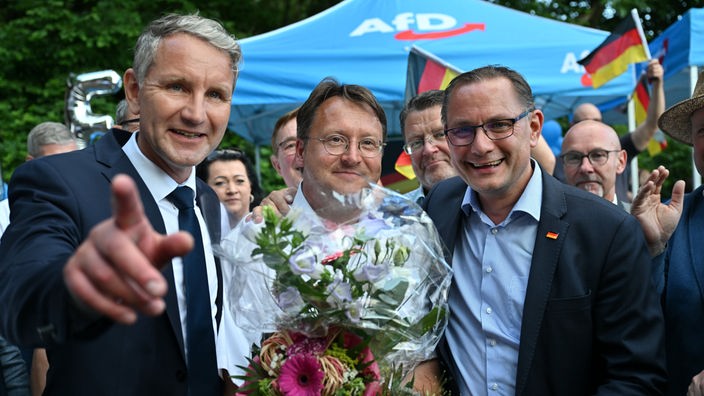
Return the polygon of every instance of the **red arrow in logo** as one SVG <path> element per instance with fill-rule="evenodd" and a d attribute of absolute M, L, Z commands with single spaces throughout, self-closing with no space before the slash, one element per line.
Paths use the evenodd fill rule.
<path fill-rule="evenodd" d="M 415 33 L 411 29 L 397 33 L 394 39 L 401 40 L 409 40 L 432 39 L 446 38 L 470 32 L 476 30 L 485 31 L 485 23 L 465 23 L 463 27 L 451 30 L 422 33 Z"/>

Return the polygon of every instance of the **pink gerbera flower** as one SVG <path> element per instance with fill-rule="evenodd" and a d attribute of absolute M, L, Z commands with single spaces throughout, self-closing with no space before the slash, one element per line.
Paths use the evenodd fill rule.
<path fill-rule="evenodd" d="M 334 253 L 324 258 L 320 263 L 324 265 L 332 263 L 337 260 L 343 256 L 343 252 L 336 252 L 338 253 Z"/>
<path fill-rule="evenodd" d="M 306 354 L 297 354 L 299 355 L 289 356 L 281 367 L 278 382 L 279 388 L 285 396 L 314 396 L 322 394 L 324 374 L 318 360 L 313 356 Z"/>

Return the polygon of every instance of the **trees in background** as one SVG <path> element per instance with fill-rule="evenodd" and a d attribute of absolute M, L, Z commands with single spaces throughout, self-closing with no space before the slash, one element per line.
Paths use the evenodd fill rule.
<path fill-rule="evenodd" d="M 337 4 L 341 0 L 209 0 L 206 6 L 197 1 L 181 0 L 44 0 L 9 0 L 0 10 L 0 119 L 3 125 L 0 129 L 0 157 L 3 180 L 8 181 L 13 169 L 23 161 L 26 153 L 26 135 L 33 126 L 46 120 L 64 122 L 64 99 L 69 72 L 77 74 L 109 69 L 122 73 L 131 64 L 133 44 L 144 25 L 165 12 L 192 12 L 198 10 L 202 15 L 219 20 L 240 39 L 273 30 L 308 17 Z M 692 5 L 693 1 L 651 0 L 572 1 L 568 0 L 495 0 L 491 2 L 523 11 L 568 22 L 609 30 L 634 7 L 639 9 L 647 35 L 652 39 Z M 262 148 L 262 186 L 268 190 L 283 186 L 269 165 L 269 148 Z M 112 97 L 100 97 L 91 102 L 95 114 L 114 114 L 115 105 L 123 97 L 121 93 Z M 235 134 L 227 134 L 223 144 L 243 147 L 254 158 L 254 148 Z M 669 148 L 662 156 L 662 162 L 668 163 Z"/>
<path fill-rule="evenodd" d="M 201 15 L 221 21 L 229 31 L 241 38 L 266 32 L 294 22 L 329 8 L 341 0 L 209 0 L 206 7 L 203 2 L 183 0 L 21 0 L 10 0 L 0 7 L 0 107 L 0 116 L 3 126 L 0 130 L 0 159 L 2 167 L 2 179 L 7 182 L 14 168 L 22 163 L 26 154 L 26 135 L 33 126 L 44 121 L 64 122 L 64 99 L 69 73 L 78 74 L 109 69 L 115 70 L 120 76 L 131 64 L 133 46 L 143 27 L 150 21 L 167 12 L 190 12 L 199 11 Z M 112 97 L 100 97 L 90 102 L 94 113 L 113 115 L 116 104 L 123 97 L 121 93 Z M 233 134 L 227 134 L 226 144 L 248 146 Z M 273 187 L 278 180 L 273 176 L 265 180 L 264 187 Z"/>

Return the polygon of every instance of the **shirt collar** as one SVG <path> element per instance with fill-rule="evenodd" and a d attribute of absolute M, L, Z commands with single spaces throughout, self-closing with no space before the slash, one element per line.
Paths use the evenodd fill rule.
<path fill-rule="evenodd" d="M 137 171 L 139 175 L 145 183 L 156 202 L 163 200 L 178 186 L 186 186 L 196 192 L 195 166 L 192 170 L 188 178 L 184 183 L 180 184 L 175 181 L 165 172 L 143 154 L 137 143 L 139 131 L 132 134 L 127 143 L 123 146 L 123 150 Z"/>
<path fill-rule="evenodd" d="M 515 212 L 523 212 L 528 214 L 533 217 L 537 222 L 540 219 L 543 189 L 542 188 L 542 173 L 540 167 L 534 159 L 531 159 L 532 175 L 523 192 L 507 217 L 508 221 Z M 483 213 L 481 209 L 481 205 L 477 194 L 468 186 L 465 192 L 461 208 L 467 216 L 473 211 L 477 213 Z"/>
<path fill-rule="evenodd" d="M 616 205 L 618 205 L 619 202 L 617 197 L 615 193 L 614 196 L 612 200 L 612 203 Z"/>

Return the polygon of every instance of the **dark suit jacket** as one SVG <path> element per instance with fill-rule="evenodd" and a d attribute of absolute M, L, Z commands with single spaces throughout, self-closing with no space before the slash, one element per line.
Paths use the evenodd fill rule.
<path fill-rule="evenodd" d="M 27 370 L 27 366 L 18 347 L 9 343 L 0 336 L 0 396 L 28 396 L 32 393 L 30 391 L 29 376 Z"/>
<path fill-rule="evenodd" d="M 656 293 L 649 280 L 649 257 L 640 226 L 634 218 L 604 199 L 561 183 L 543 172 L 543 199 L 524 306 L 517 368 L 516 395 L 660 395 L 665 385 L 665 364 L 663 320 Z M 448 263 L 465 218 L 460 206 L 467 186 L 459 177 L 440 182 L 427 196 L 424 205 L 447 247 Z M 443 339 L 438 351 L 451 375 L 454 370 L 447 344 Z M 546 237 L 549 232 L 558 234 L 556 239 Z"/>
<path fill-rule="evenodd" d="M 666 341 L 669 378 L 667 395 L 685 395 L 692 377 L 704 369 L 704 197 L 702 196 L 703 186 L 685 196 L 682 215 L 675 231 L 669 241 L 666 252 L 655 259 L 655 281 L 663 295 L 664 309 L 666 325 Z"/>
<path fill-rule="evenodd" d="M 4 302 L 0 315 L 0 332 L 15 343 L 26 346 L 46 347 L 50 364 L 45 395 L 187 395 L 186 368 L 181 327 L 171 265 L 164 266 L 163 272 L 169 284 L 165 313 L 157 317 L 140 316 L 136 324 L 129 326 L 119 325 L 78 308 L 70 296 L 63 281 L 62 270 L 68 259 L 95 225 L 111 216 L 110 180 L 118 173 L 125 173 L 134 179 L 138 187 L 145 212 L 155 230 L 164 234 L 165 228 L 157 204 L 121 148 L 130 136 L 126 132 L 113 130 L 87 149 L 66 154 L 45 157 L 27 162 L 15 170 L 10 185 L 11 223 L 0 244 L 0 301 Z M 218 242 L 220 233 L 220 207 L 215 193 L 200 181 L 197 188 L 198 200 L 213 240 Z"/>

